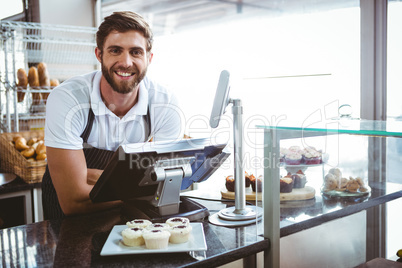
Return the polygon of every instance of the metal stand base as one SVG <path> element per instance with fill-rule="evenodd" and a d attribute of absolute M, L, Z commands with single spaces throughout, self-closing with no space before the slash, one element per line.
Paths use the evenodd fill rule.
<path fill-rule="evenodd" d="M 222 210 L 221 211 L 209 216 L 208 221 L 214 225 L 230 227 L 241 226 L 257 223 L 256 222 L 262 219 L 262 208 L 253 206 L 248 206 L 247 205 L 248 209 L 253 210 L 254 217 L 253 217 L 249 219 L 238 219 L 238 217 L 234 217 L 222 218 L 222 214 L 221 212 L 229 209 L 229 213 L 234 210 L 234 207 Z"/>
<path fill-rule="evenodd" d="M 219 217 L 225 220 L 229 220 L 236 221 L 255 219 L 257 217 L 257 213 L 258 207 L 252 206 L 246 206 L 245 209 L 239 210 L 238 211 L 235 207 L 231 207 L 223 209 L 218 213 Z M 261 211 L 259 216 L 261 216 Z"/>

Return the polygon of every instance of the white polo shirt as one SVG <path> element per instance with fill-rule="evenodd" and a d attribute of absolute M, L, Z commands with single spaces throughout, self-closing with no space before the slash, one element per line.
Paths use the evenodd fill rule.
<path fill-rule="evenodd" d="M 145 118 L 149 105 L 149 110 L 151 125 L 151 135 L 155 141 L 182 139 L 184 131 L 184 117 L 178 106 L 176 98 L 165 88 L 145 77 L 140 84 L 138 101 L 124 117 L 120 118 L 107 108 L 101 98 L 100 89 L 101 71 L 97 71 L 69 79 L 53 90 L 47 99 L 45 129 L 45 145 L 50 147 L 66 149 L 83 149 L 83 141 L 81 136 L 88 122 L 89 107 L 93 110 L 95 117 L 90 135 L 87 143 L 96 148 L 115 151 L 120 145 L 147 141 L 147 125 Z"/>

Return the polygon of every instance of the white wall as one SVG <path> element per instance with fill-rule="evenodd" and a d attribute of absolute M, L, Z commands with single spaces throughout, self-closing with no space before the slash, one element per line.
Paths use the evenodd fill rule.
<path fill-rule="evenodd" d="M 94 0 L 67 0 L 69 1 L 61 0 L 39 0 L 40 16 L 40 22 L 46 24 L 56 24 L 67 25 L 95 27 L 94 20 Z"/>

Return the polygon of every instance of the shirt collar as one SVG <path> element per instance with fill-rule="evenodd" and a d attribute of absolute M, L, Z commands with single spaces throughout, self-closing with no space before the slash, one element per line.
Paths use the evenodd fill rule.
<path fill-rule="evenodd" d="M 109 110 L 104 103 L 101 97 L 100 88 L 100 83 L 102 74 L 100 70 L 95 76 L 93 82 L 92 91 L 90 97 L 91 103 L 91 107 L 95 115 L 99 116 L 108 114 L 116 116 Z M 148 90 L 146 89 L 144 81 L 141 81 L 140 83 L 138 100 L 136 104 L 131 108 L 123 118 L 127 120 L 132 120 L 138 115 L 143 115 L 147 114 L 148 102 Z"/>

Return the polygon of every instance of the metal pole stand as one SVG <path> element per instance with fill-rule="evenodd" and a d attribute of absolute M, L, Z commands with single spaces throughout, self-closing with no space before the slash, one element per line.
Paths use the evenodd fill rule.
<path fill-rule="evenodd" d="M 231 207 L 223 209 L 210 217 L 210 222 L 214 224 L 226 226 L 236 226 L 254 223 L 258 218 L 262 216 L 262 208 L 255 206 L 246 206 L 245 185 L 245 174 L 243 166 L 243 127 L 242 120 L 243 108 L 240 99 L 230 99 L 229 103 L 233 104 L 232 110 L 233 116 L 234 142 L 235 177 L 235 207 Z"/>

